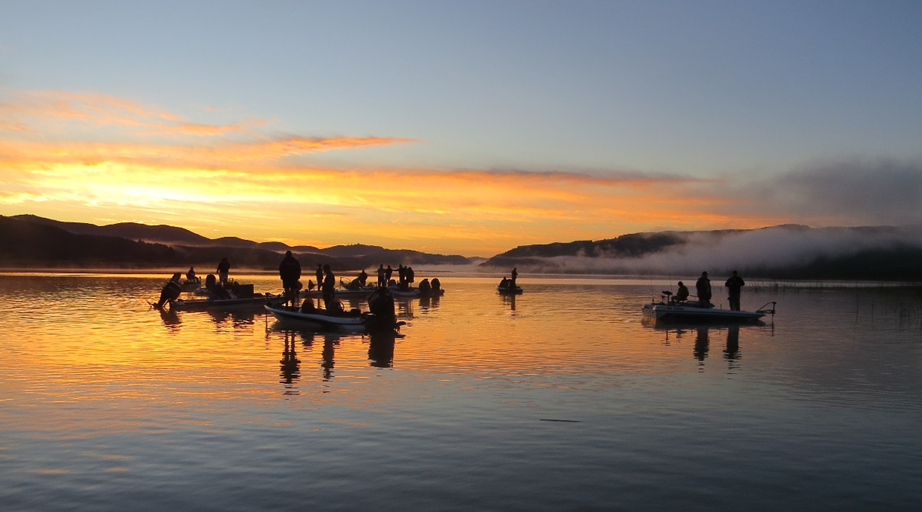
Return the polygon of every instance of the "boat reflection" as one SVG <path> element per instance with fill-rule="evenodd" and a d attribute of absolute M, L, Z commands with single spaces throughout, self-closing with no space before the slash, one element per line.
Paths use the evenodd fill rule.
<path fill-rule="evenodd" d="M 700 362 L 703 362 L 707 357 L 709 349 L 709 331 L 708 327 L 697 327 L 693 353 L 695 358 Z"/>
<path fill-rule="evenodd" d="M 197 311 L 193 313 L 197 315 L 204 311 L 216 326 L 221 326 L 225 324 L 230 323 L 234 329 L 251 329 L 256 321 L 257 317 L 262 317 L 266 314 L 264 310 L 260 311 L 244 309 L 231 310 L 209 309 L 201 312 Z M 165 327 L 171 332 L 178 332 L 182 324 L 181 315 L 187 313 L 169 308 L 158 309 L 162 321 Z"/>
<path fill-rule="evenodd" d="M 181 325 L 181 321 L 177 312 L 167 308 L 158 310 L 159 311 L 162 322 L 169 332 L 174 333 L 179 331 Z"/>
<path fill-rule="evenodd" d="M 304 350 L 312 350 L 315 341 L 323 341 L 320 366 L 323 381 L 328 381 L 334 377 L 335 351 L 343 337 L 350 336 L 348 332 L 326 330 L 318 324 L 311 324 L 307 322 L 299 321 L 296 328 L 289 322 L 276 321 L 267 328 L 267 341 L 272 333 L 281 333 L 284 338 L 285 346 L 281 362 L 282 370 L 283 384 L 287 384 L 287 378 L 289 374 L 293 377 L 292 384 L 300 377 L 300 361 L 296 358 L 295 342 L 299 337 Z M 354 332 L 351 336 L 358 337 Z"/>
<path fill-rule="evenodd" d="M 332 379 L 333 375 L 334 362 L 335 346 L 339 345 L 338 339 L 334 340 L 330 338 L 325 338 L 322 353 L 322 359 L 321 366 L 323 369 L 322 373 L 324 382 Z"/>
<path fill-rule="evenodd" d="M 276 322 L 267 327 L 266 341 L 281 335 L 283 339 L 283 349 L 280 361 L 280 383 L 285 386 L 285 395 L 295 395 L 300 394 L 295 386 L 301 377 L 301 361 L 298 357 L 296 344 L 300 341 L 302 351 L 311 351 L 315 345 L 322 346 L 320 364 L 321 370 L 321 381 L 328 382 L 335 376 L 336 352 L 344 338 L 350 337 L 358 341 L 364 338 L 361 334 L 338 331 L 323 330 L 321 326 L 292 328 L 291 323 Z M 384 330 L 367 333 L 369 344 L 367 354 L 369 366 L 379 368 L 393 368 L 396 340 L 405 336 L 394 331 Z"/>
<path fill-rule="evenodd" d="M 220 325 L 230 322 L 234 328 L 242 328 L 251 327 L 255 322 L 257 316 L 261 317 L 265 315 L 265 309 L 260 314 L 258 311 L 241 309 L 237 311 L 215 310 L 207 310 L 208 314 L 216 325 Z"/>
<path fill-rule="evenodd" d="M 695 335 L 692 352 L 693 358 L 699 362 L 699 369 L 703 369 L 705 360 L 709 357 L 711 337 L 725 339 L 725 347 L 722 351 L 723 359 L 727 361 L 729 373 L 740 369 L 740 361 L 742 357 L 740 346 L 740 332 L 744 329 L 751 329 L 758 330 L 769 326 L 761 321 L 751 324 L 741 325 L 737 323 L 717 324 L 712 323 L 704 324 L 683 324 L 656 322 L 650 319 L 644 319 L 642 323 L 647 326 L 665 332 L 664 344 L 668 346 L 673 341 L 679 341 L 691 334 Z"/>
<path fill-rule="evenodd" d="M 728 360 L 732 361 L 740 358 L 739 335 L 739 326 L 730 326 L 727 331 L 726 348 L 724 351 L 724 357 Z"/>
<path fill-rule="evenodd" d="M 297 395 L 299 392 L 294 385 L 300 379 L 300 360 L 297 359 L 296 346 L 296 333 L 291 331 L 286 331 L 284 339 L 284 348 L 280 362 L 280 383 L 284 384 L 285 390 L 284 395 Z"/>
<path fill-rule="evenodd" d="M 391 331 L 380 331 L 370 333 L 368 354 L 370 366 L 384 368 L 389 368 L 393 367 L 394 354 L 396 339 L 404 336 Z"/>
<path fill-rule="evenodd" d="M 509 304 L 511 311 L 516 311 L 516 294 L 506 294 L 500 293 L 499 295 L 504 305 Z"/>
<path fill-rule="evenodd" d="M 412 320 L 415 316 L 413 302 L 418 299 L 410 297 L 395 297 L 394 301 L 396 308 L 396 318 L 406 320 Z"/>
<path fill-rule="evenodd" d="M 425 296 L 419 298 L 419 304 L 421 312 L 424 314 L 428 313 L 430 310 L 434 310 L 438 309 L 440 300 L 440 296 Z"/>

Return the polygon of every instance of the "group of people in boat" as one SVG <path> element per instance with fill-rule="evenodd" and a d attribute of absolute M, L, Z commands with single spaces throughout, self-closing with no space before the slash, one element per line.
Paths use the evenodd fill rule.
<path fill-rule="evenodd" d="M 385 268 L 382 263 L 377 270 L 377 287 L 381 288 L 390 286 L 394 284 L 401 290 L 406 290 L 410 288 L 415 281 L 415 274 L 413 269 L 409 266 L 399 265 L 397 270 L 398 278 L 396 282 L 392 282 L 392 276 L 394 271 L 390 264 Z"/>
<path fill-rule="evenodd" d="M 301 270 L 300 262 L 288 250 L 279 267 L 279 273 L 282 280 L 285 297 L 289 299 L 292 305 L 297 305 L 298 299 L 302 286 L 300 282 Z M 315 273 L 316 285 L 320 290 L 325 307 L 331 310 L 336 282 L 336 277 L 329 264 L 318 263 Z M 314 288 L 315 282 L 308 280 L 309 289 Z"/>
<path fill-rule="evenodd" d="M 300 281 L 302 269 L 300 263 L 289 249 L 285 255 L 279 266 L 279 274 L 282 281 L 285 300 L 294 306 L 298 305 L 300 291 L 303 287 Z M 315 274 L 317 285 L 321 290 L 323 303 L 327 309 L 331 309 L 335 287 L 335 275 L 328 264 L 318 264 Z M 309 288 L 313 288 L 313 283 L 309 281 Z"/>
<path fill-rule="evenodd" d="M 730 310 L 740 311 L 741 288 L 746 284 L 735 269 L 731 276 L 726 280 L 725 285 L 728 291 L 728 298 Z M 703 307 L 707 308 L 711 307 L 712 290 L 710 280 L 706 271 L 698 278 L 695 284 L 698 302 L 698 307 Z M 671 297 L 670 301 L 674 303 L 683 303 L 688 301 L 689 295 L 689 291 L 682 281 L 679 281 L 677 292 Z"/>
<path fill-rule="evenodd" d="M 294 306 L 298 305 L 301 290 L 303 286 L 301 282 L 302 270 L 301 264 L 289 249 L 285 254 L 278 268 L 286 302 Z M 225 257 L 219 261 L 216 270 L 217 278 L 212 273 L 207 276 L 205 283 L 210 298 L 220 299 L 233 297 L 229 284 L 230 261 Z M 329 310 L 334 308 L 334 296 L 336 284 L 336 277 L 329 264 L 318 264 L 315 274 L 317 287 L 320 291 L 325 308 Z M 382 288 L 395 284 L 399 290 L 408 290 L 415 280 L 415 275 L 411 266 L 398 265 L 398 283 L 392 283 L 390 278 L 394 270 L 388 265 L 386 269 L 382 263 L 378 270 L 378 287 Z M 178 298 L 182 290 L 181 273 L 175 273 L 162 289 L 160 300 L 157 305 L 161 306 Z M 441 290 L 439 279 L 425 279 L 420 284 L 421 295 L 439 294 Z M 351 281 L 347 287 L 358 289 L 367 287 L 368 274 L 363 268 L 355 280 Z M 202 283 L 196 273 L 193 265 L 186 273 L 186 283 Z M 309 280 L 309 289 L 316 285 Z"/>
<path fill-rule="evenodd" d="M 214 299 L 227 299 L 236 297 L 235 289 L 238 285 L 229 283 L 229 275 L 230 263 L 227 257 L 221 259 L 216 269 L 217 277 L 213 274 L 208 274 L 204 284 L 208 297 Z M 201 285 L 202 281 L 195 271 L 194 266 L 190 266 L 189 270 L 185 272 L 185 281 L 181 281 L 182 273 L 174 273 L 162 289 L 160 298 L 155 306 L 161 308 L 168 302 L 172 302 L 178 299 L 184 285 Z"/>
<path fill-rule="evenodd" d="M 279 267 L 279 274 L 282 281 L 286 301 L 296 306 L 302 286 L 300 282 L 301 272 L 300 262 L 295 258 L 291 251 L 287 251 Z M 384 288 L 395 284 L 398 290 L 408 291 L 415 280 L 415 274 L 411 266 L 399 265 L 397 270 L 399 282 L 393 283 L 390 278 L 394 271 L 390 265 L 385 268 L 382 263 L 377 270 L 378 277 L 377 288 Z M 336 279 L 330 265 L 318 263 L 315 275 L 317 286 L 321 292 L 322 299 L 325 307 L 329 310 L 333 307 Z M 430 281 L 425 279 L 419 285 L 421 295 L 440 293 L 441 285 L 437 278 Z M 343 283 L 344 287 L 348 289 L 361 289 L 368 286 L 368 274 L 363 268 L 355 279 L 347 284 Z M 308 285 L 309 289 L 314 288 L 314 283 L 309 280 Z"/>

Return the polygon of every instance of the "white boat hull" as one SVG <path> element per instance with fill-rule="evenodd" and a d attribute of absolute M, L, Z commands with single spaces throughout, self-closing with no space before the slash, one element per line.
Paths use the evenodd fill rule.
<path fill-rule="evenodd" d="M 267 306 L 264 308 L 278 320 L 309 322 L 327 326 L 344 327 L 362 327 L 365 322 L 365 317 L 345 314 L 340 316 L 327 314 L 321 310 L 313 313 L 281 308 L 275 308 Z"/>
<path fill-rule="evenodd" d="M 182 299 L 174 301 L 170 304 L 170 309 L 178 311 L 197 311 L 221 309 L 258 308 L 268 303 L 273 304 L 279 303 L 284 299 L 276 295 L 267 295 L 245 298 L 215 299 L 194 299 L 184 300 Z"/>
<path fill-rule="evenodd" d="M 750 322 L 759 320 L 767 313 L 763 311 L 741 311 L 699 307 L 690 305 L 678 305 L 659 303 L 645 304 L 642 309 L 644 317 L 659 321 L 700 322 L 714 321 L 723 322 Z"/>

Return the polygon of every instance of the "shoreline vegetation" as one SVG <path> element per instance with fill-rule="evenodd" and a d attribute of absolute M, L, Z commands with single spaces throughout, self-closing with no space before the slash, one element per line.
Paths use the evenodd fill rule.
<path fill-rule="evenodd" d="M 465 268 L 474 273 L 501 274 L 514 267 L 530 275 L 590 276 L 641 279 L 688 279 L 705 269 L 716 278 L 738 269 L 747 281 L 771 280 L 776 288 L 790 282 L 801 282 L 797 288 L 811 287 L 810 283 L 861 282 L 871 286 L 922 283 L 922 226 L 905 228 L 881 227 L 815 229 L 803 226 L 780 226 L 751 230 L 642 233 L 619 236 L 615 239 L 523 246 L 489 258 L 434 254 L 357 244 L 320 248 L 309 246 L 289 246 L 280 242 L 255 242 L 233 237 L 208 239 L 183 228 L 125 223 L 102 226 L 84 223 L 68 223 L 26 214 L 13 217 L 0 216 L 0 272 L 107 273 L 173 273 L 194 266 L 201 276 L 210 272 L 221 258 L 231 259 L 233 272 L 275 273 L 283 253 L 291 249 L 306 270 L 325 263 L 340 271 L 375 268 L 381 264 L 434 268 Z M 812 252 L 793 250 L 813 243 Z M 758 253 L 752 248 L 761 246 L 770 248 Z"/>

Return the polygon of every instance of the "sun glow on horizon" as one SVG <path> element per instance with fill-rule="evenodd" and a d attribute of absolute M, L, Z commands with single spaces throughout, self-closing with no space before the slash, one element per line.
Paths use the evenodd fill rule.
<path fill-rule="evenodd" d="M 64 220 L 103 224 L 112 219 L 183 227 L 208 237 L 236 236 L 257 241 L 283 241 L 291 245 L 327 246 L 358 243 L 470 256 L 489 256 L 520 245 L 613 237 L 626 233 L 669 227 L 688 229 L 759 227 L 789 219 L 721 212 L 733 201 L 712 192 L 721 184 L 720 180 L 618 171 L 602 173 L 461 169 L 452 171 L 417 168 L 385 168 L 371 165 L 341 169 L 310 161 L 312 153 L 336 151 L 359 151 L 370 146 L 393 147 L 411 144 L 417 140 L 398 137 L 270 137 L 259 131 L 272 124 L 260 119 L 217 124 L 204 123 L 134 101 L 110 96 L 44 92 L 22 94 L 17 101 L 0 103 L 0 111 L 11 120 L 0 127 L 0 215 L 28 213 Z M 114 126 L 123 130 L 116 136 L 109 130 Z"/>

